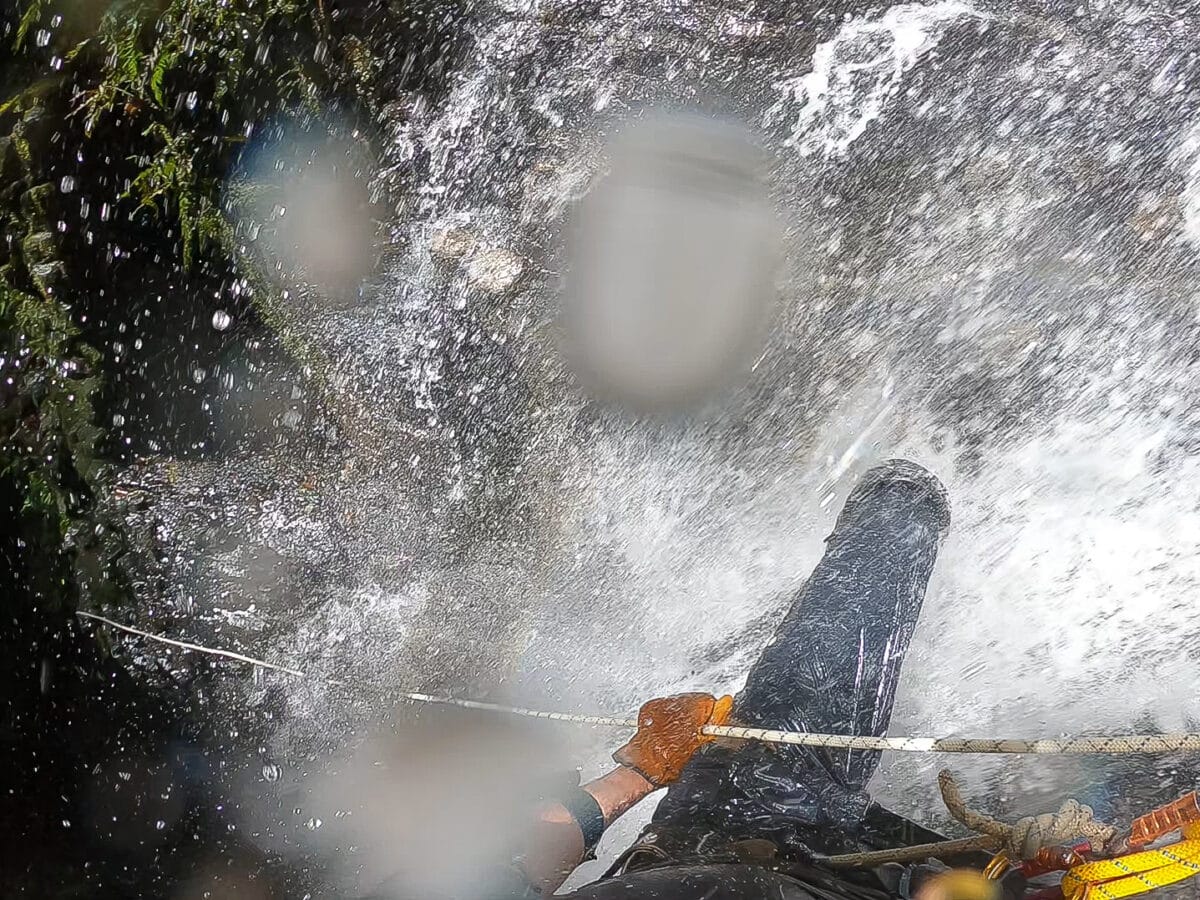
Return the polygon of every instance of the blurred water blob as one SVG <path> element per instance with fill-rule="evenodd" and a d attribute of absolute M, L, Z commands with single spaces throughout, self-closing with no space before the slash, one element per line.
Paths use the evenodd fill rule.
<path fill-rule="evenodd" d="M 522 830 L 530 820 L 534 797 L 556 795 L 576 783 L 578 777 L 563 754 L 559 732 L 521 722 L 442 710 L 422 710 L 419 715 L 368 728 L 329 765 L 296 772 L 294 778 L 266 786 L 255 784 L 238 808 L 245 817 L 239 828 L 259 850 L 293 862 L 319 852 L 328 853 L 344 884 L 354 886 L 340 896 L 479 898 L 497 896 L 495 859 L 508 859 L 521 844 Z M 294 817 L 290 819 L 280 811 L 290 809 Z"/>
<path fill-rule="evenodd" d="M 316 119 L 304 125 L 290 124 L 262 130 L 263 136 L 246 152 L 238 171 L 226 187 L 226 205 L 234 215 L 240 237 L 285 278 L 315 287 L 326 301 L 339 300 L 355 293 L 362 280 L 374 269 L 376 234 L 367 181 L 371 163 L 360 140 L 339 124 Z"/>
<path fill-rule="evenodd" d="M 563 320 L 569 351 L 579 371 L 591 377 L 596 388 L 637 409 L 660 408 L 691 402 L 712 393 L 731 374 L 754 358 L 774 293 L 778 237 L 765 179 L 766 156 L 749 133 L 734 124 L 692 115 L 656 113 L 627 125 L 609 147 L 610 170 L 583 201 L 572 240 L 570 277 Z"/>

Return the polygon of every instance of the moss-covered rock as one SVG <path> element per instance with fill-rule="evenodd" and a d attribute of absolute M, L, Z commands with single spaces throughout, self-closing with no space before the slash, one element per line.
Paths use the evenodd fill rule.
<path fill-rule="evenodd" d="M 11 184 L 18 176 L 18 160 L 11 136 L 7 135 L 0 135 L 0 183 Z"/>
<path fill-rule="evenodd" d="M 46 182 L 27 189 L 20 195 L 20 211 L 27 223 L 46 225 L 51 221 L 52 211 L 51 203 L 55 193 L 55 185 Z"/>

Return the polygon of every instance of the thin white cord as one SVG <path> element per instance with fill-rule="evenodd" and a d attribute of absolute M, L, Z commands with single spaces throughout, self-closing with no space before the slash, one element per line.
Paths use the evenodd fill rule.
<path fill-rule="evenodd" d="M 543 711 L 492 703 L 412 692 L 396 692 L 393 696 L 416 703 L 428 703 L 455 706 L 463 708 L 499 712 L 527 717 L 600 726 L 637 728 L 637 720 L 600 716 Z M 341 686 L 350 686 L 349 682 L 316 676 L 306 672 L 233 652 L 169 638 L 139 629 L 90 612 L 79 610 L 77 616 L 100 622 L 113 628 L 154 641 L 186 650 L 229 659 L 299 678 L 322 681 Z"/>
<path fill-rule="evenodd" d="M 129 626 L 90 612 L 80 610 L 75 613 L 81 617 L 98 621 L 117 629 L 155 641 L 187 650 L 231 659 L 274 671 L 278 671 L 296 677 L 310 677 L 302 671 L 256 659 L 231 651 L 203 646 L 158 635 Z"/>
<path fill-rule="evenodd" d="M 1200 734 L 1131 735 L 1028 740 L 1020 739 L 899 737 L 883 737 L 811 733 L 726 725 L 707 725 L 700 730 L 708 736 L 831 749 L 972 754 L 1158 754 L 1183 751 L 1200 751 Z M 597 726 L 637 728 L 636 719 L 545 711 L 413 692 L 395 692 L 392 696 L 416 703 L 427 703 L 503 713 L 525 717 Z M 186 650 L 229 659 L 300 678 L 315 679 L 342 686 L 354 686 L 347 682 L 321 677 L 233 652 L 164 637 L 85 611 L 77 611 L 77 615 L 147 639 Z"/>

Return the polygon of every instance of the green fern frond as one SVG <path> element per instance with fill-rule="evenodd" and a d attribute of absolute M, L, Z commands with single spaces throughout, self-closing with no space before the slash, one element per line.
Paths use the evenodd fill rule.
<path fill-rule="evenodd" d="M 164 90 L 164 81 L 167 74 L 173 67 L 179 56 L 179 49 L 177 45 L 172 44 L 158 51 L 150 76 L 149 84 L 152 95 L 160 107 L 165 107 Z"/>
<path fill-rule="evenodd" d="M 67 61 L 73 61 L 91 45 L 93 39 L 89 38 L 80 42 L 67 52 L 65 57 Z"/>
<path fill-rule="evenodd" d="M 10 111 L 20 111 L 21 108 L 26 98 L 28 91 L 20 91 L 12 97 L 0 104 L 0 116 Z"/>
<path fill-rule="evenodd" d="M 139 48 L 140 26 L 135 22 L 131 22 L 126 27 L 116 43 L 117 59 L 117 67 L 123 82 L 128 85 L 136 84 L 141 70 L 142 54 Z"/>
<path fill-rule="evenodd" d="M 49 0 L 30 0 L 19 22 L 13 46 L 14 50 L 20 50 L 23 46 L 29 32 L 40 20 L 46 8 L 49 4 Z"/>
<path fill-rule="evenodd" d="M 84 134 L 90 137 L 103 114 L 114 106 L 117 98 L 117 87 L 111 82 L 105 79 L 94 89 L 81 94 L 79 102 L 72 111 L 71 115 L 84 114 Z"/>

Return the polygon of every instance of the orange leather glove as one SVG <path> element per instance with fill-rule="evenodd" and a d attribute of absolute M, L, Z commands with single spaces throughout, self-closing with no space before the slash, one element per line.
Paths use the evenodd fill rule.
<path fill-rule="evenodd" d="M 715 739 L 701 734 L 700 729 L 706 725 L 723 725 L 728 721 L 733 705 L 733 698 L 727 695 L 718 699 L 707 693 L 686 693 L 648 701 L 639 711 L 637 732 L 631 740 L 612 755 L 616 762 L 636 771 L 654 785 L 663 786 L 677 780 L 689 759 L 700 746 Z"/>

